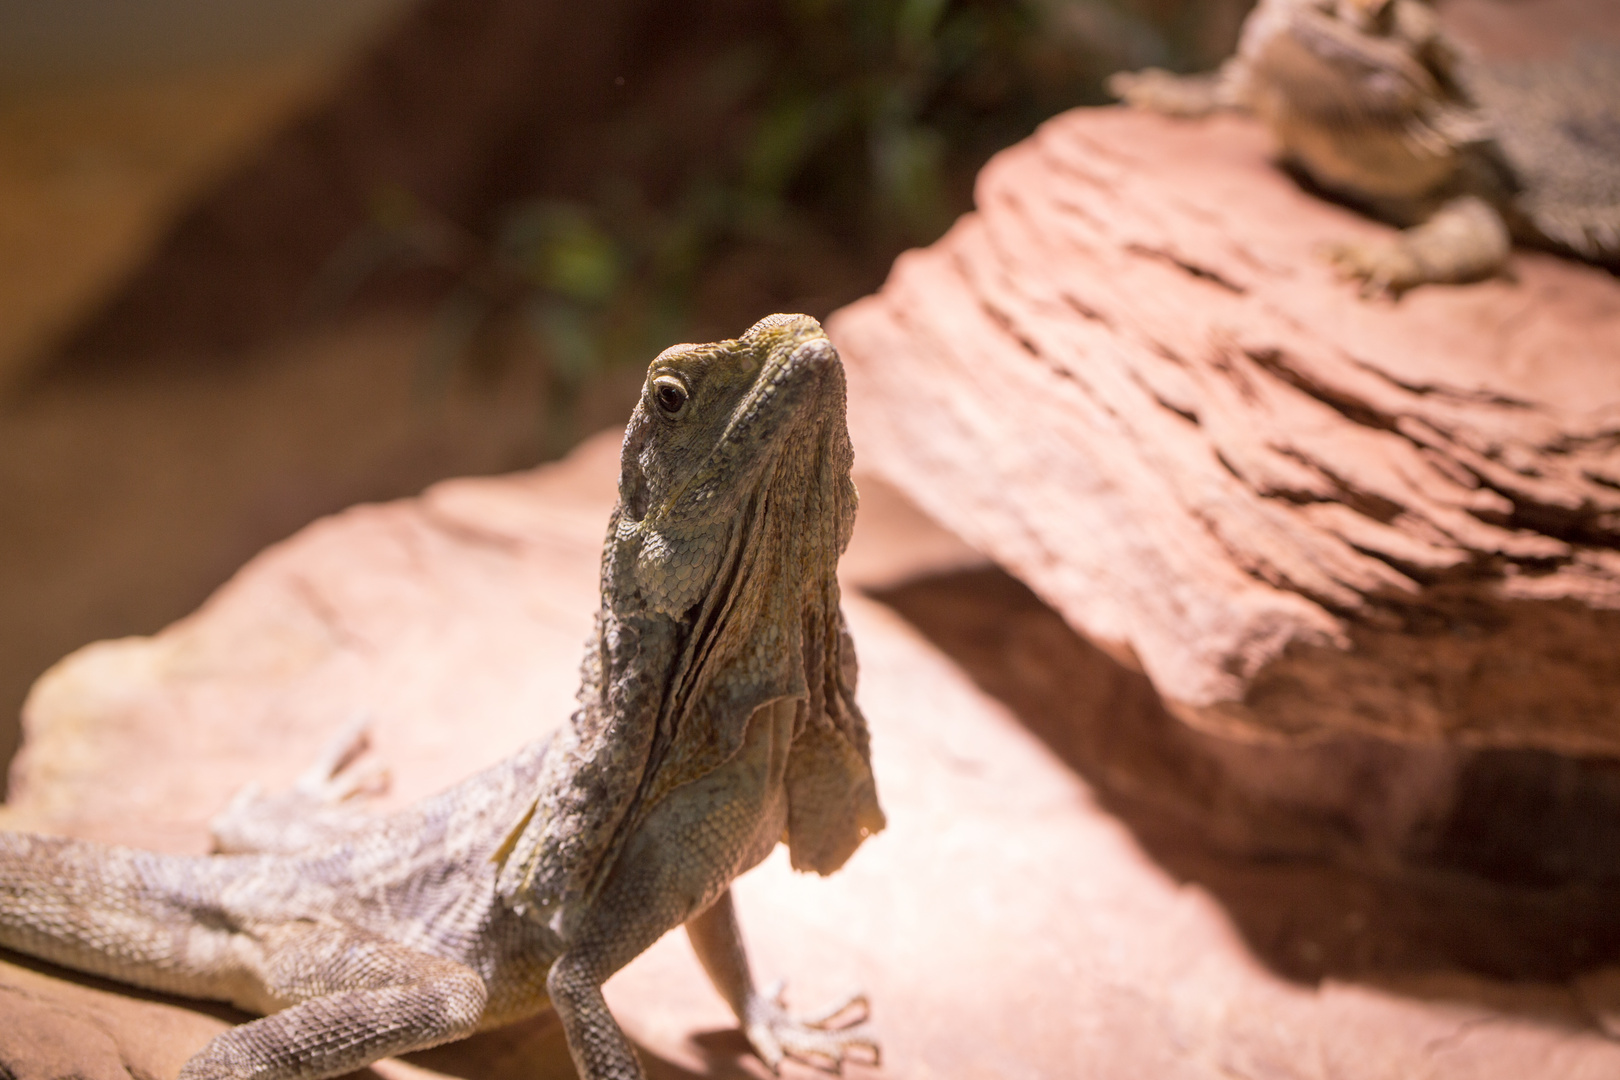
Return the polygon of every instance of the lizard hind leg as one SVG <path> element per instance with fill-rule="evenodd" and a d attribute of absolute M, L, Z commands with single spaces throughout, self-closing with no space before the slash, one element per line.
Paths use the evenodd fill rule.
<path fill-rule="evenodd" d="M 178 1080 L 314 1080 L 341 1075 L 386 1057 L 437 1045 L 475 1032 L 487 1001 L 487 985 L 472 968 L 383 939 L 366 931 L 335 924 L 299 921 L 252 932 L 259 956 L 255 973 L 264 997 L 260 1008 L 286 1007 L 215 1037 L 183 1066 Z"/>
<path fill-rule="evenodd" d="M 387 769 L 373 763 L 355 768 L 355 763 L 370 746 L 370 719 L 363 713 L 345 725 L 287 791 L 269 795 L 256 783 L 247 785 L 208 824 L 216 853 L 296 853 L 340 839 L 371 818 L 353 805 L 356 800 L 383 794 L 390 783 Z"/>

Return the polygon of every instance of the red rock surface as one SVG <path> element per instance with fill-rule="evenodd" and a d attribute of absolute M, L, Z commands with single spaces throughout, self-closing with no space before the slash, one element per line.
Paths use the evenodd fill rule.
<path fill-rule="evenodd" d="M 1494 956 L 1572 946 L 1570 926 L 1476 883 L 1403 887 L 1302 864 L 1259 865 L 1224 859 L 1135 815 L 1115 816 L 1073 768 L 1064 732 L 1159 708 L 1146 682 L 1089 647 L 1011 580 L 988 568 L 879 483 L 867 479 L 856 539 L 845 562 L 846 604 L 862 660 L 861 699 L 872 724 L 875 768 L 891 826 L 828 880 L 793 874 L 779 854 L 738 883 L 739 904 L 760 970 L 791 975 L 791 999 L 810 1005 L 856 984 L 870 990 L 887 1051 L 882 1069 L 852 1067 L 853 1077 L 1409 1078 L 1608 1077 L 1620 1073 L 1620 1046 L 1602 1034 L 1616 976 L 1578 963 L 1531 983 L 1480 975 L 1482 942 Z M 153 638 L 102 643 L 69 657 L 42 680 L 28 706 L 28 740 L 4 822 L 181 850 L 202 848 L 202 820 L 246 779 L 284 783 L 357 711 L 372 715 L 378 755 L 394 770 L 394 803 L 437 789 L 557 723 L 566 712 L 594 600 L 596 557 L 616 473 L 616 442 L 603 436 L 560 465 L 508 478 L 448 482 L 409 502 L 358 508 L 315 525 L 256 559 L 196 614 Z M 7 956 L 0 960 L 0 1067 L 19 1079 L 167 1077 L 231 1015 L 226 1011 L 121 990 Z M 672 934 L 608 984 L 609 999 L 659 1077 L 763 1077 L 679 934 Z M 557 1026 L 544 1018 L 371 1069 L 389 1080 L 458 1076 L 547 1078 L 571 1075 Z"/>
<path fill-rule="evenodd" d="M 1306 742 L 1345 735 L 1440 746 L 1529 748 L 1587 755 L 1620 754 L 1620 282 L 1603 270 L 1528 251 L 1514 255 L 1514 280 L 1420 288 L 1395 304 L 1361 301 L 1316 254 L 1325 239 L 1373 235 L 1387 228 L 1306 192 L 1270 163 L 1262 130 L 1242 118 L 1185 123 L 1108 108 L 1067 113 L 992 161 L 979 178 L 976 210 L 931 248 L 902 256 L 881 292 L 843 310 L 828 325 L 851 370 L 852 418 L 867 464 L 893 481 L 926 512 L 1010 569 L 1096 643 L 1146 671 L 1175 714 L 1202 731 L 1231 739 Z"/>

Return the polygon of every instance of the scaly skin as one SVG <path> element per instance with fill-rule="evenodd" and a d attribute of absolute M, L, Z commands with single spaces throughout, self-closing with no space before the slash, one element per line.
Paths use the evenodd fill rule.
<path fill-rule="evenodd" d="M 814 1019 L 794 1019 L 752 980 L 729 896 L 729 883 L 785 839 L 796 867 L 831 873 L 883 822 L 870 773 L 866 725 L 854 701 L 855 660 L 833 575 L 856 513 L 841 364 L 818 324 L 806 316 L 771 316 L 734 341 L 671 348 L 655 359 L 626 435 L 619 492 L 602 559 L 602 605 L 584 665 L 579 709 L 559 735 L 402 812 L 376 819 L 346 808 L 342 800 L 374 782 L 342 774 L 363 743 L 363 729 L 349 729 L 288 794 L 245 793 L 214 822 L 218 855 L 184 858 L 24 834 L 0 833 L 0 945 L 88 972 L 171 993 L 222 1000 L 266 1016 L 218 1036 L 182 1068 L 183 1079 L 318 1080 L 555 1007 L 580 1075 L 588 1080 L 633 1080 L 643 1073 L 601 995 L 602 982 L 670 929 L 684 923 L 702 963 L 768 1066 L 791 1054 L 835 1069 L 852 1047 L 876 1056 L 860 998 Z"/>
<path fill-rule="evenodd" d="M 1406 230 L 1393 238 L 1327 244 L 1323 253 L 1343 276 L 1361 281 L 1364 295 L 1400 293 L 1424 282 L 1473 282 L 1504 271 L 1514 239 L 1601 264 L 1620 266 L 1620 54 L 1593 50 L 1553 64 L 1494 66 L 1468 63 L 1443 32 L 1425 0 L 1262 0 L 1246 20 L 1237 53 L 1212 75 L 1180 77 L 1156 69 L 1114 75 L 1109 88 L 1130 105 L 1192 118 L 1224 108 L 1251 112 L 1267 125 L 1286 159 L 1304 171 L 1317 185 Z"/>

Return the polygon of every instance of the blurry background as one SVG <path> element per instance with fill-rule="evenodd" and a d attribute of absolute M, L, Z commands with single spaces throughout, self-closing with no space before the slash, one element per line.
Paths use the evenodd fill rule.
<path fill-rule="evenodd" d="M 1210 67 L 1230 50 L 1249 0 L 607 0 L 591 6 L 518 0 L 146 0 L 10 0 L 0 7 L 0 761 L 10 760 L 26 688 L 50 662 L 94 638 L 151 632 L 189 611 L 257 549 L 353 502 L 406 495 L 443 476 L 530 466 L 627 414 L 647 359 L 669 342 L 731 336 L 774 309 L 823 314 L 877 287 L 899 250 L 932 240 L 971 204 L 972 177 L 985 158 L 1065 107 L 1101 101 L 1101 77 L 1123 66 Z"/>

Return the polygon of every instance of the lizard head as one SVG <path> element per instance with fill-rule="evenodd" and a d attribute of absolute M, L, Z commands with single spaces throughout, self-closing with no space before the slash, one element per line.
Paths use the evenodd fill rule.
<path fill-rule="evenodd" d="M 622 551 L 621 597 L 633 592 L 644 609 L 682 619 L 711 591 L 742 528 L 770 501 L 817 534 L 781 536 L 779 541 L 818 565 L 801 570 L 831 572 L 852 530 L 856 500 L 849 472 L 852 457 L 844 417 L 844 380 L 837 354 L 816 320 L 803 315 L 775 315 L 761 321 L 738 338 L 706 345 L 674 345 L 652 360 L 641 397 L 628 426 L 622 458 L 619 511 L 612 540 Z"/>

